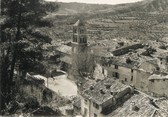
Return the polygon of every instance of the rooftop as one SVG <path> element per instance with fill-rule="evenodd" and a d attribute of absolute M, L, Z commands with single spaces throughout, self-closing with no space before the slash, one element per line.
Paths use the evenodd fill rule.
<path fill-rule="evenodd" d="M 138 67 L 137 66 L 139 65 L 139 62 L 138 61 L 134 61 L 130 59 L 130 61 L 126 62 L 126 59 L 128 58 L 122 57 L 116 57 L 112 59 L 109 63 L 111 64 L 120 66 L 129 68 L 133 69 Z"/>
<path fill-rule="evenodd" d="M 78 20 L 74 25 L 75 26 L 84 26 L 84 24 L 82 20 Z"/>
<path fill-rule="evenodd" d="M 78 107 L 76 108 L 81 108 L 81 102 L 80 98 L 76 100 L 75 101 L 73 104 L 73 106 Z"/>
<path fill-rule="evenodd" d="M 168 80 L 168 75 L 158 75 L 154 74 L 152 75 L 147 79 L 152 80 Z"/>
<path fill-rule="evenodd" d="M 139 94 L 135 94 L 121 106 L 118 107 L 118 108 L 108 115 L 106 116 L 111 117 L 111 116 L 114 117 L 138 117 L 136 116 L 145 117 L 156 117 L 154 116 L 161 117 L 166 117 L 168 114 L 168 110 L 165 109 L 167 108 L 162 109 L 157 103 L 157 102 L 154 101 L 154 102 L 156 105 L 156 106 L 151 103 L 150 101 L 150 97 L 147 95 L 143 93 L 137 93 Z M 135 105 L 138 109 L 137 111 L 133 110 L 130 109 L 131 105 L 131 103 L 134 103 L 134 107 Z M 166 107 L 167 102 L 166 104 L 164 104 Z M 158 106 L 159 108 L 156 107 Z M 165 101 L 164 99 L 163 101 Z M 158 115 L 160 116 L 157 116 Z"/>
<path fill-rule="evenodd" d="M 162 53 L 157 57 L 162 58 L 168 58 L 168 52 L 163 52 L 165 53 Z"/>
<path fill-rule="evenodd" d="M 112 57 L 114 56 L 110 53 L 112 52 L 108 52 L 104 49 L 92 49 L 92 51 L 95 56 L 109 58 L 107 57 Z"/>
<path fill-rule="evenodd" d="M 70 55 L 71 55 L 72 51 L 72 47 L 65 45 L 60 45 L 56 50 L 63 53 Z"/>
<path fill-rule="evenodd" d="M 111 78 L 107 78 L 103 80 L 102 80 L 83 91 L 82 90 L 81 95 L 90 100 L 91 100 L 96 103 L 100 105 L 102 104 L 113 97 L 113 95 L 111 95 L 111 92 L 120 92 L 130 87 L 125 85 L 124 85 L 121 83 L 116 81 Z"/>

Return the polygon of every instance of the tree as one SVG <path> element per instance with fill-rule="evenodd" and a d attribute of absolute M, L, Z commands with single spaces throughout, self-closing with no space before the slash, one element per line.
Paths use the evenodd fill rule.
<path fill-rule="evenodd" d="M 2 8 L 1 9 L 1 13 L 2 17 L 5 17 L 5 21 L 1 25 L 1 52 L 2 50 L 1 71 L 1 95 L 2 99 L 1 102 L 1 106 L 2 110 L 5 106 L 5 102 L 6 103 L 8 104 L 11 99 L 12 87 L 14 84 L 14 71 L 18 68 L 19 71 L 25 71 L 30 70 L 32 66 L 29 66 L 32 64 L 38 62 L 38 60 L 42 58 L 42 53 L 41 55 L 42 47 L 43 43 L 50 43 L 51 39 L 46 35 L 42 35 L 37 29 L 38 28 L 46 26 L 52 26 L 52 23 L 48 22 L 42 18 L 46 15 L 46 11 L 49 11 L 54 9 L 52 8 L 46 9 L 45 5 L 49 5 L 46 3 L 42 1 L 44 0 L 2 0 L 1 3 Z"/>
<path fill-rule="evenodd" d="M 96 64 L 95 63 L 95 59 L 94 55 L 93 55 L 90 53 L 86 51 L 85 52 L 75 53 L 72 58 L 72 66 L 70 70 L 71 73 L 75 79 L 74 79 L 78 84 L 78 82 L 82 82 L 82 78 L 83 79 L 86 77 L 90 78 L 88 77 L 91 77 L 92 79 L 95 68 Z"/>

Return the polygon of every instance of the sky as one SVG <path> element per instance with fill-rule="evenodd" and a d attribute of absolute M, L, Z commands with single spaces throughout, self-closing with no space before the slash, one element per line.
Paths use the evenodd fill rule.
<path fill-rule="evenodd" d="M 52 1 L 65 2 L 74 2 L 87 3 L 100 4 L 116 4 L 129 3 L 141 1 L 143 0 L 45 0 L 48 1 Z"/>

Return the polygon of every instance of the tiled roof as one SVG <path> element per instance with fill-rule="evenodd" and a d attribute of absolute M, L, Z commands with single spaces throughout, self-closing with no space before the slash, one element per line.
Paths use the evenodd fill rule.
<path fill-rule="evenodd" d="M 100 105 L 102 104 L 113 97 L 114 96 L 110 93 L 113 92 L 120 92 L 130 87 L 125 85 L 124 85 L 119 82 L 114 80 L 111 78 L 107 78 L 105 79 L 101 81 L 100 81 L 94 85 L 93 85 L 85 90 L 81 92 L 81 95 L 86 98 Z M 109 85 L 109 88 L 105 87 L 108 85 Z"/>
<path fill-rule="evenodd" d="M 110 53 L 112 52 L 108 52 L 104 49 L 92 49 L 92 52 L 95 56 L 109 58 L 107 57 L 112 57 L 114 56 Z"/>
<path fill-rule="evenodd" d="M 80 108 L 81 108 L 81 100 L 79 99 L 77 99 L 73 104 L 75 107 Z"/>
<path fill-rule="evenodd" d="M 157 117 L 155 116 L 160 117 L 167 117 L 168 115 L 168 111 L 165 110 L 160 108 L 160 107 L 158 104 L 159 108 L 157 108 L 151 104 L 149 99 L 151 98 L 147 95 L 142 93 L 137 93 L 139 94 L 134 94 L 131 98 L 126 101 L 123 105 L 118 107 L 118 108 L 108 115 L 106 116 L 109 117 Z M 131 103 L 133 103 L 133 101 L 135 105 L 134 106 L 138 107 L 139 111 L 138 109 L 137 111 L 131 110 Z M 160 116 L 156 116 L 159 114 L 160 114 Z M 157 113 L 156 111 L 157 109 Z"/>
<path fill-rule="evenodd" d="M 119 66 L 126 67 L 132 69 L 136 68 L 139 64 L 140 63 L 136 61 L 132 61 L 128 63 L 126 62 L 126 58 L 116 57 L 117 58 L 113 58 L 113 59 L 109 61 L 109 64 L 118 65 Z"/>
<path fill-rule="evenodd" d="M 157 57 L 162 58 L 168 58 L 168 52 L 163 52 L 165 53 L 162 53 Z"/>
<path fill-rule="evenodd" d="M 66 45 L 63 45 L 59 46 L 56 50 L 63 53 L 71 55 L 72 53 L 72 47 Z"/>
<path fill-rule="evenodd" d="M 154 74 L 152 75 L 147 79 L 152 80 L 164 80 L 162 79 L 167 80 L 168 80 L 168 75 L 158 75 Z"/>

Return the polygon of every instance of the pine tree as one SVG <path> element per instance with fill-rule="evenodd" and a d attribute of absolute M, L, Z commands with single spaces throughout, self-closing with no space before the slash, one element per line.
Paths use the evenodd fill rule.
<path fill-rule="evenodd" d="M 43 18 L 46 14 L 47 11 L 50 11 L 58 8 L 57 4 L 54 5 L 48 4 L 42 0 L 1 0 L 1 16 L 5 19 L 1 25 L 1 41 L 0 46 L 2 54 L 1 65 L 1 78 L 0 76 L 1 84 L 1 108 L 5 108 L 5 103 L 9 103 L 10 99 L 11 101 L 11 96 L 14 77 L 14 72 L 16 68 L 17 67 L 18 67 L 20 71 L 26 71 L 30 69 L 31 69 L 32 65 L 40 59 L 42 58 L 41 48 L 44 43 L 50 43 L 52 39 L 45 35 L 43 35 L 38 31 L 35 29 L 42 27 L 48 26 L 52 26 L 52 23 L 49 22 L 43 19 Z"/>

